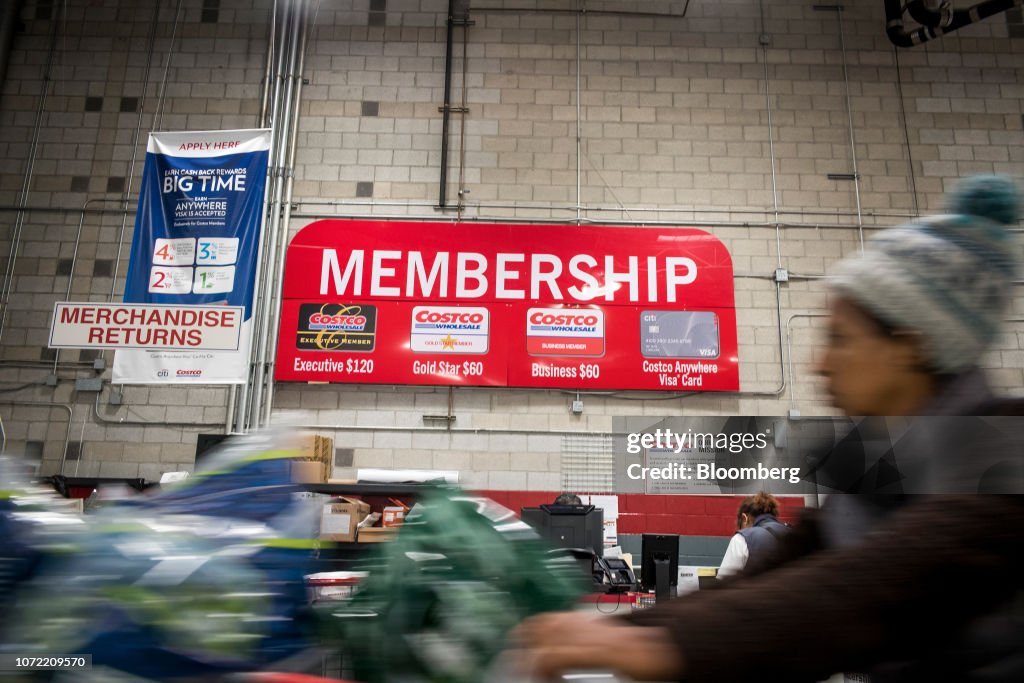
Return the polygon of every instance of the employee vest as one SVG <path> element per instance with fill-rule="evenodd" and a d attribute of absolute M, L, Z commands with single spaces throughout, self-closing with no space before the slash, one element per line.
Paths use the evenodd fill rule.
<path fill-rule="evenodd" d="M 747 545 L 748 553 L 747 567 L 756 566 L 775 553 L 779 545 L 779 539 L 790 531 L 790 527 L 778 521 L 773 515 L 763 514 L 756 517 L 753 526 L 738 531 L 743 537 Z"/>

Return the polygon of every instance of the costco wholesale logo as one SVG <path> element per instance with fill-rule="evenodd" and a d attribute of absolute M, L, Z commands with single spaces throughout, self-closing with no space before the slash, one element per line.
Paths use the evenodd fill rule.
<path fill-rule="evenodd" d="M 176 371 L 176 376 L 181 377 L 198 377 L 202 376 L 203 371 L 200 369 L 180 369 Z"/>
<path fill-rule="evenodd" d="M 304 303 L 299 306 L 298 327 L 296 334 L 296 349 L 310 351 L 372 352 L 375 346 L 376 332 L 376 307 L 371 305 L 334 303 Z"/>
<path fill-rule="evenodd" d="M 603 356 L 605 351 L 605 327 L 603 311 L 598 309 L 532 308 L 527 311 L 527 350 L 530 355 L 551 356 Z"/>
<path fill-rule="evenodd" d="M 410 335 L 410 350 L 424 353 L 479 354 L 487 353 L 489 346 L 489 310 L 482 307 L 417 306 L 413 308 Z"/>
<path fill-rule="evenodd" d="M 331 315 L 320 312 L 317 312 L 309 316 L 308 328 L 310 330 L 348 331 L 359 332 L 365 330 L 368 319 L 365 315 L 357 315 L 337 314 Z"/>

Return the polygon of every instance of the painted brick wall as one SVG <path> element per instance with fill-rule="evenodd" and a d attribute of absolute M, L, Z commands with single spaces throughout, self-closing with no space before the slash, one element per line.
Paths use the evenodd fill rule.
<path fill-rule="evenodd" d="M 571 433 L 602 434 L 617 415 L 741 414 L 780 415 L 793 405 L 809 416 L 831 412 L 809 367 L 821 345 L 824 296 L 817 276 L 859 247 L 857 197 L 851 182 L 829 180 L 826 174 L 852 172 L 851 119 L 860 184 L 860 212 L 867 236 L 916 212 L 940 211 L 943 193 L 957 177 L 973 172 L 1003 172 L 1024 179 L 1024 48 L 1002 15 L 898 56 L 885 39 L 881 2 L 850 2 L 842 14 L 816 12 L 810 0 L 765 1 L 763 28 L 757 1 L 691 2 L 686 18 L 604 16 L 563 14 L 497 11 L 509 2 L 475 1 L 464 61 L 459 37 L 452 101 L 466 101 L 465 130 L 453 119 L 449 196 L 464 188 L 464 216 L 475 218 L 527 217 L 700 224 L 724 241 L 734 256 L 742 393 L 659 400 L 631 395 L 584 396 L 583 416 L 568 412 L 573 395 L 541 391 L 459 389 L 454 392 L 455 432 L 443 432 L 427 419 L 448 410 L 448 389 L 281 385 L 275 406 L 277 417 L 312 426 L 355 452 L 336 477 L 365 466 L 458 468 L 470 486 L 495 490 L 556 490 L 563 487 Z M 40 451 L 45 472 L 58 471 L 65 442 L 81 444 L 79 458 L 64 464 L 65 474 L 157 477 L 161 471 L 191 467 L 197 433 L 223 431 L 228 391 L 221 388 L 129 387 L 115 406 L 108 388 L 98 397 L 73 391 L 73 379 L 96 375 L 89 354 L 61 353 L 57 388 L 37 386 L 53 370 L 53 353 L 43 348 L 53 302 L 66 297 L 100 301 L 119 294 L 132 221 L 115 212 L 126 195 L 133 210 L 147 130 L 247 127 L 256 125 L 270 0 L 185 1 L 175 29 L 175 1 L 161 0 L 150 58 L 153 6 L 116 0 L 67 0 L 40 120 L 39 146 L 25 219 L 8 322 L 0 342 L 0 404 L 10 450 Z M 436 218 L 446 0 L 386 0 L 323 0 L 309 47 L 299 140 L 293 232 L 321 216 L 370 215 Z M 40 96 L 55 3 L 27 0 L 0 100 L 0 254 L 9 248 Z M 1024 299 L 1017 294 L 1007 330 L 985 362 L 997 387 L 1019 391 L 1024 383 Z M 780 300 L 793 358 L 780 356 L 775 287 L 769 277 L 780 262 L 792 273 L 810 277 L 783 284 Z M 845 43 L 851 117 L 848 113 L 839 26 Z M 589 8 L 631 9 L 632 3 L 609 0 Z M 577 161 L 577 35 L 579 39 L 579 156 Z M 771 154 L 781 227 L 776 235 Z M 678 11 L 681 3 L 655 2 L 656 11 Z M 568 0 L 555 0 L 544 8 L 570 9 Z M 80 220 L 83 238 L 71 263 Z"/>

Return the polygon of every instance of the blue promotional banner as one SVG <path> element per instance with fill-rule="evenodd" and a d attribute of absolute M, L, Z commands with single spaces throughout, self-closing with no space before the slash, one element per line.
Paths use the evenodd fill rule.
<path fill-rule="evenodd" d="M 267 129 L 227 131 L 150 133 L 124 295 L 125 303 L 242 306 L 244 311 L 240 342 L 236 351 L 196 351 L 185 347 L 154 350 L 119 350 L 114 357 L 113 374 L 114 383 L 166 383 L 237 384 L 247 382 L 254 290 L 262 222 L 271 131 Z"/>

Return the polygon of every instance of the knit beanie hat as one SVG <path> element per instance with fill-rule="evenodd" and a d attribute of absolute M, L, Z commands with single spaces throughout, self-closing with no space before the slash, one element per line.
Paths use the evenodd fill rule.
<path fill-rule="evenodd" d="M 864 254 L 839 262 L 828 282 L 835 292 L 859 304 L 889 327 L 916 331 L 922 335 L 924 350 L 931 369 L 939 374 L 954 374 L 974 366 L 999 332 L 1002 317 L 1011 297 L 1016 264 L 1012 234 L 1006 229 L 1020 218 L 1020 197 L 1013 180 L 1005 176 L 972 176 L 960 182 L 950 196 L 947 215 L 936 216 L 886 230 L 866 245 Z"/>

